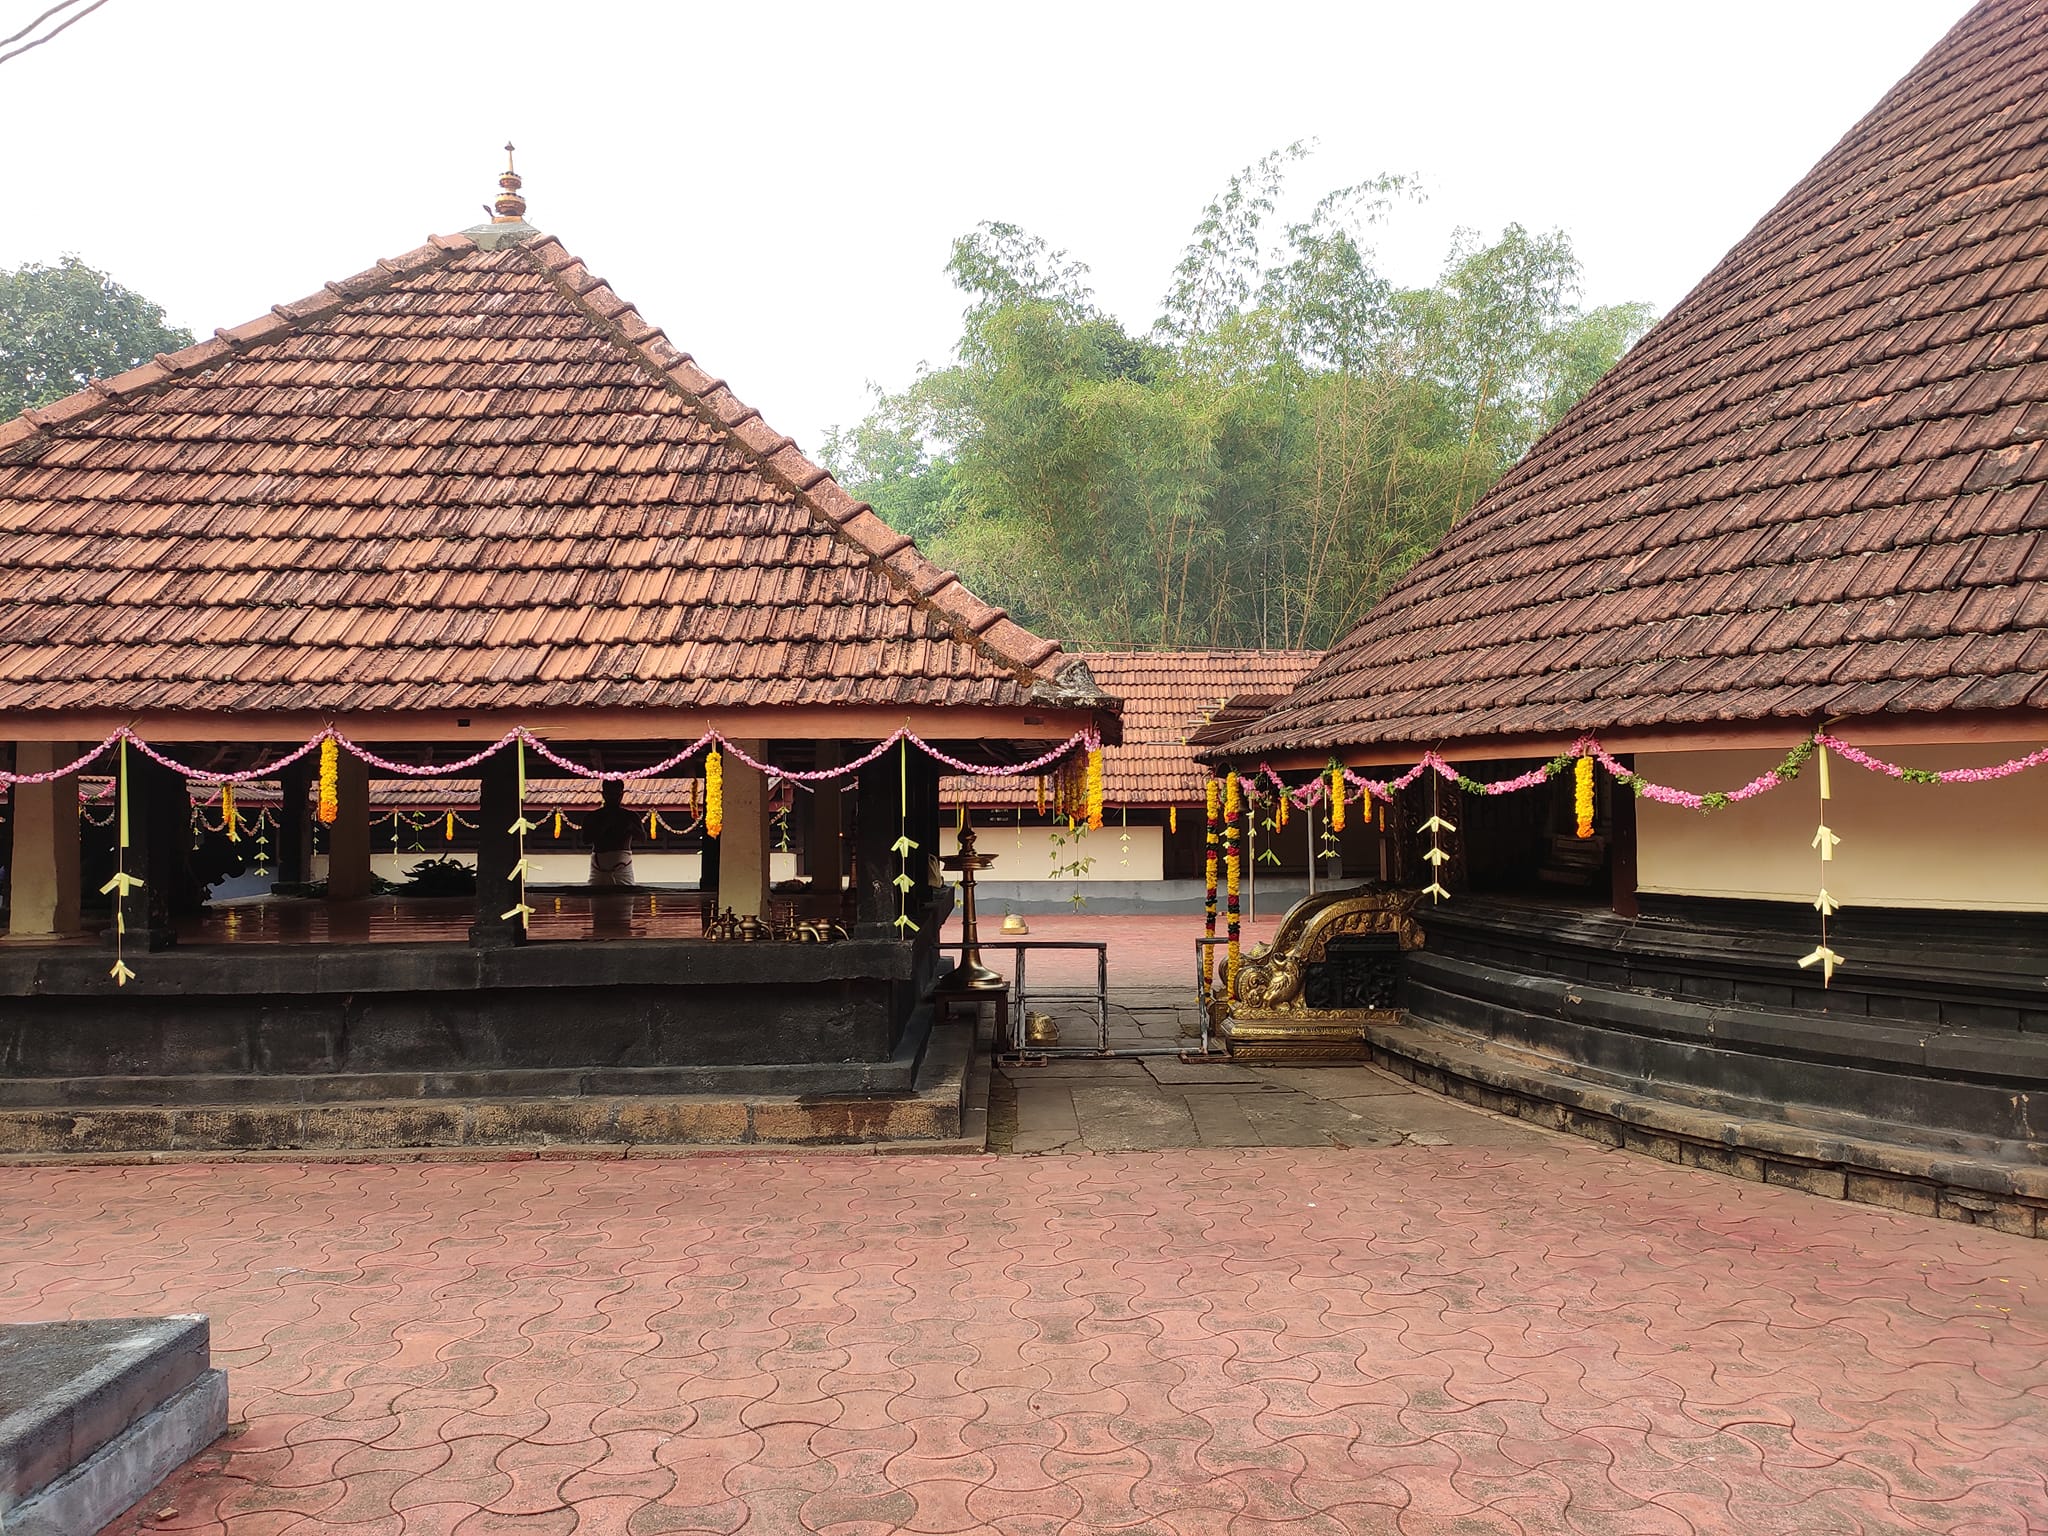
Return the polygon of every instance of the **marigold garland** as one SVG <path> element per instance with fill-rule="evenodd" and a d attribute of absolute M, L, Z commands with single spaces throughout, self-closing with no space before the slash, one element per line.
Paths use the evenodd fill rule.
<path fill-rule="evenodd" d="M 1242 795 L 1240 781 L 1235 771 L 1230 771 L 1225 780 L 1223 817 L 1227 890 L 1227 955 L 1224 974 L 1225 997 L 1235 998 L 1241 954 L 1240 892 Z"/>
<path fill-rule="evenodd" d="M 1346 790 L 1341 766 L 1333 761 L 1329 767 L 1330 807 L 1329 828 L 1334 833 L 1343 833 L 1346 823 Z"/>
<path fill-rule="evenodd" d="M 1576 759 L 1575 770 L 1574 803 L 1576 820 L 1576 838 L 1583 840 L 1594 837 L 1594 764 L 1591 756 L 1581 756 Z"/>
<path fill-rule="evenodd" d="M 339 746 L 335 736 L 328 734 L 322 738 L 319 752 L 318 819 L 324 824 L 333 824 L 339 816 L 338 786 L 339 766 Z"/>
<path fill-rule="evenodd" d="M 723 827 L 723 766 L 721 752 L 714 746 L 707 755 L 705 762 L 706 805 L 705 812 L 705 829 L 708 836 L 715 838 L 721 837 Z"/>
<path fill-rule="evenodd" d="M 234 785 L 228 784 L 223 786 L 222 795 L 223 828 L 230 843 L 239 843 L 241 835 L 235 803 Z"/>
<path fill-rule="evenodd" d="M 1169 806 L 1169 832 L 1177 835 L 1177 806 Z"/>
<path fill-rule="evenodd" d="M 450 843 L 454 841 L 456 822 L 456 814 L 452 810 L 446 813 L 445 820 L 444 840 Z"/>
<path fill-rule="evenodd" d="M 1205 781 L 1205 938 L 1213 940 L 1216 934 L 1220 836 L 1221 786 L 1213 777 Z M 1205 997 L 1210 993 L 1213 976 L 1213 945 L 1204 945 L 1202 952 L 1202 992 Z"/>
<path fill-rule="evenodd" d="M 1101 747 L 1094 747 L 1088 751 L 1086 763 L 1086 804 L 1087 824 L 1091 830 L 1100 830 L 1104 824 L 1104 756 Z"/>

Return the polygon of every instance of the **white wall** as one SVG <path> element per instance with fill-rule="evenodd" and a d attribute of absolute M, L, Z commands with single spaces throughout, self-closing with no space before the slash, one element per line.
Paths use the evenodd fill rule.
<path fill-rule="evenodd" d="M 1064 884 L 1099 881 L 1155 881 L 1163 878 L 1163 829 L 1156 826 L 1122 826 L 1106 816 L 1104 828 L 1074 838 L 1065 848 L 1056 851 L 1051 828 L 995 824 L 976 827 L 978 853 L 997 855 L 997 863 L 977 878 L 996 882 L 1057 881 Z M 957 831 L 949 818 L 941 827 L 941 856 L 951 856 L 957 849 Z M 1054 864 L 1069 864 L 1078 859 L 1093 860 L 1085 874 L 1052 875 Z M 1128 845 L 1119 840 L 1128 831 Z"/>
<path fill-rule="evenodd" d="M 694 853 L 635 852 L 635 880 L 650 885 L 694 885 L 699 877 L 700 857 Z M 579 885 L 588 882 L 588 852 L 532 852 L 528 855 L 533 871 L 530 882 L 537 885 Z M 396 883 L 403 883 L 407 870 L 424 859 L 448 857 L 472 866 L 476 859 L 472 852 L 437 850 L 430 845 L 426 852 L 373 853 L 372 872 Z M 778 881 L 796 877 L 796 855 L 778 852 L 771 855 L 771 878 Z M 325 878 L 326 855 L 315 855 L 311 879 Z"/>
<path fill-rule="evenodd" d="M 1750 801 L 1705 814 L 1638 799 L 1639 890 L 1645 893 L 1811 901 L 1821 884 L 1846 905 L 2048 911 L 2048 766 L 1984 784 L 1926 785 L 1895 780 L 1844 762 L 1833 756 L 1827 823 L 1842 840 L 1826 867 L 1811 844 L 1821 818 L 1817 768 L 1811 761 L 1798 779 Z M 1636 768 L 1649 780 L 1697 792 L 1730 791 L 1777 764 L 1782 752 L 1637 753 Z M 2038 741 L 1887 749 L 1874 755 L 1909 767 L 1931 769 L 1993 765 L 2039 749 Z"/>

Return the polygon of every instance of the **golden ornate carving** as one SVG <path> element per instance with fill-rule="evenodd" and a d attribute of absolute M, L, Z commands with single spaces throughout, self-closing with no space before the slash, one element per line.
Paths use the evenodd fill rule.
<path fill-rule="evenodd" d="M 1424 933 L 1413 917 L 1417 893 L 1375 882 L 1307 897 L 1288 912 L 1270 944 L 1259 946 L 1243 961 L 1235 997 L 1222 1003 L 1221 1033 L 1233 1055 L 1256 1059 L 1356 1058 L 1364 1054 L 1362 1024 L 1396 1017 L 1398 1010 L 1310 1008 L 1302 996 L 1308 967 L 1326 961 L 1331 940 L 1348 935 L 1391 934 L 1403 952 L 1423 947 Z"/>

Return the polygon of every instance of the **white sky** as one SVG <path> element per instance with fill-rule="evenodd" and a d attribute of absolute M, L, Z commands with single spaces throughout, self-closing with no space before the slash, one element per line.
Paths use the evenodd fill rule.
<path fill-rule="evenodd" d="M 115 0 L 49 45 L 0 67 L 0 124 L 11 152 L 0 194 L 0 267 L 74 252 L 155 300 L 202 337 L 483 216 L 508 136 L 518 143 L 530 214 L 778 428 L 814 451 L 825 426 L 863 415 L 868 380 L 894 389 L 950 349 L 961 303 L 942 271 L 951 239 L 984 218 L 1015 221 L 1090 263 L 1099 299 L 1135 329 L 1145 329 L 1201 207 L 1236 168 L 1297 137 L 1320 141 L 1292 182 L 1302 199 L 1381 171 L 1417 173 L 1429 195 L 1379 238 L 1384 268 L 1402 282 L 1433 276 L 1454 226 L 1564 228 L 1582 256 L 1588 304 L 1641 298 L 1667 309 L 1968 8 L 1963 0 L 1728 0 L 1181 3 L 675 4 L 493 0 Z M 24 25 L 48 0 L 0 0 L 0 36 Z"/>

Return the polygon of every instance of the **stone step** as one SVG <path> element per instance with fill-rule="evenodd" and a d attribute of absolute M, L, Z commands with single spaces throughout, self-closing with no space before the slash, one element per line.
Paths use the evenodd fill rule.
<path fill-rule="evenodd" d="M 716 1094 L 614 1093 L 352 1100 L 299 1103 L 115 1103 L 17 1104 L 0 1107 L 0 1156 L 56 1157 L 116 1153 L 209 1154 L 294 1149 L 325 1151 L 473 1148 L 623 1147 L 956 1143 L 972 1132 L 970 1080 L 977 1065 L 986 1073 L 967 1026 L 934 1028 L 914 1059 L 914 1076 L 901 1092 Z"/>
<path fill-rule="evenodd" d="M 1883 1122 L 1869 1122 L 1863 1135 L 1786 1123 L 1777 1105 L 1757 1100 L 1745 1115 L 1728 1106 L 1709 1109 L 1581 1077 L 1568 1062 L 1517 1049 L 1500 1050 L 1485 1038 L 1451 1024 L 1412 1014 L 1401 1023 L 1364 1025 L 1375 1061 L 1426 1088 L 1542 1125 L 1669 1161 L 1827 1195 L 1991 1226 L 2023 1235 L 2048 1237 L 2048 1167 L 1940 1151 L 1887 1138 Z"/>
<path fill-rule="evenodd" d="M 171 1471 L 219 1437 L 227 1425 L 226 1373 L 210 1367 L 210 1328 L 206 1316 L 190 1316 L 52 1321 L 0 1326 L 0 1528 L 13 1536 L 90 1536 L 145 1496 Z"/>

